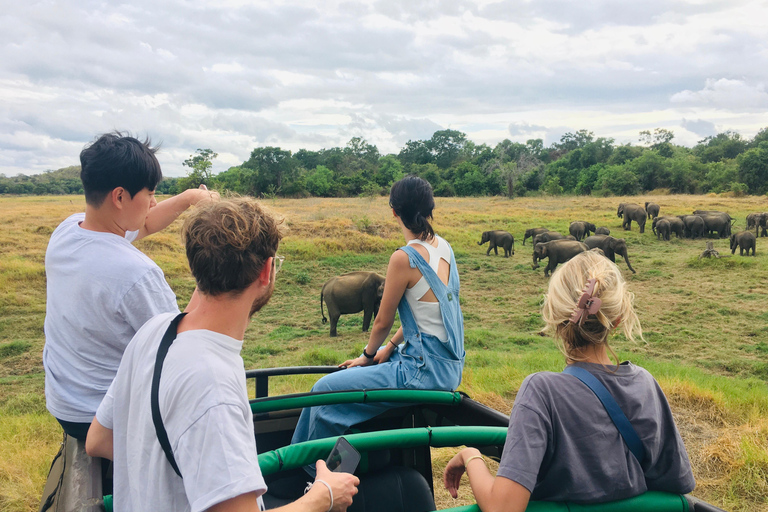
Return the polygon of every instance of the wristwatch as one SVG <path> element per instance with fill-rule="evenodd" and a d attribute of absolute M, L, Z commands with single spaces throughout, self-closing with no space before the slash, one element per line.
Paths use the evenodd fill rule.
<path fill-rule="evenodd" d="M 364 356 L 368 359 L 373 359 L 375 356 L 375 354 L 369 354 L 366 352 L 366 348 L 368 347 L 364 347 L 363 352 L 363 356 Z"/>

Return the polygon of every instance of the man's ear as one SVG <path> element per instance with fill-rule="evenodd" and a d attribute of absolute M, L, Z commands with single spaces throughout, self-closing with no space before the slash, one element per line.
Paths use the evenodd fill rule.
<path fill-rule="evenodd" d="M 274 257 L 269 257 L 266 261 L 258 277 L 258 280 L 262 286 L 267 286 L 270 282 L 272 276 L 272 272 L 274 264 Z"/>
<path fill-rule="evenodd" d="M 130 199 L 130 195 L 127 190 L 122 187 L 117 187 L 111 191 L 109 195 L 109 199 L 111 200 L 114 207 L 118 209 L 122 209 L 126 201 Z"/>

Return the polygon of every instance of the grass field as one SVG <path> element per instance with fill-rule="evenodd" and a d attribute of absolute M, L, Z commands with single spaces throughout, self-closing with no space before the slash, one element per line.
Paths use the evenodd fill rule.
<path fill-rule="evenodd" d="M 657 241 L 651 230 L 623 232 L 615 212 L 618 202 L 656 201 L 664 214 L 683 214 L 698 208 L 729 211 L 743 230 L 746 213 L 768 210 L 765 197 L 727 198 L 712 196 L 659 196 L 625 198 L 560 197 L 554 198 L 439 198 L 435 212 L 434 228 L 454 246 L 461 279 L 467 358 L 461 390 L 508 414 L 523 378 L 532 371 L 560 371 L 564 364 L 551 339 L 538 335 L 542 325 L 539 309 L 547 283 L 542 268 L 531 270 L 531 246 L 521 244 L 525 228 L 543 226 L 567 234 L 570 220 L 587 220 L 611 229 L 612 235 L 626 237 L 635 274 L 618 262 L 636 297 L 636 307 L 644 330 L 645 342 L 631 343 L 617 336 L 612 342 L 621 357 L 644 366 L 657 378 L 669 399 L 693 464 L 698 485 L 693 494 L 727 510 L 768 512 L 768 241 L 758 239 L 757 256 L 699 260 L 705 240 Z M 286 257 L 272 300 L 254 319 L 247 332 L 243 352 L 246 368 L 312 364 L 334 364 L 359 354 L 368 337 L 361 332 L 362 314 L 341 316 L 338 339 L 328 337 L 329 326 L 321 324 L 319 292 L 327 278 L 353 270 L 373 270 L 384 274 L 390 254 L 403 242 L 385 199 L 343 199 L 267 200 L 268 205 L 285 216 L 289 231 L 279 251 Z M 45 303 L 44 251 L 51 232 L 69 214 L 83 210 L 83 197 L 0 197 L 0 491 L 0 511 L 36 511 L 49 464 L 60 443 L 59 427 L 45 409 L 42 358 Z M 183 308 L 194 288 L 179 240 L 179 220 L 167 230 L 137 244 L 162 267 Z M 477 247 L 482 230 L 505 229 L 516 235 L 516 254 L 510 258 L 485 255 L 486 247 Z M 286 378 L 273 387 L 273 392 L 306 391 L 314 378 Z M 718 252 L 730 254 L 728 240 L 712 239 Z M 454 451 L 435 451 L 435 461 L 444 464 Z M 449 505 L 447 494 L 438 495 L 439 502 Z"/>

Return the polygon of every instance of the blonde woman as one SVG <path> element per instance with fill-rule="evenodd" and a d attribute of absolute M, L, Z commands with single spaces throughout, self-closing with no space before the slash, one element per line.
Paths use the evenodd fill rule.
<path fill-rule="evenodd" d="M 695 484 L 686 450 L 675 424 L 667 401 L 657 382 L 646 370 L 627 361 L 616 365 L 609 355 L 619 362 L 608 343 L 609 335 L 619 327 L 630 341 L 642 336 L 641 326 L 632 305 L 633 296 L 616 265 L 596 252 L 588 251 L 578 255 L 555 272 L 551 278 L 542 311 L 547 331 L 553 334 L 566 359 L 567 369 L 584 369 L 607 390 L 628 419 L 640 445 L 632 451 L 596 393 L 572 374 L 544 372 L 529 375 L 521 385 L 512 411 L 505 445 L 496 477 L 491 475 L 480 452 L 473 448 L 462 449 L 448 464 L 444 474 L 444 485 L 455 498 L 462 474 L 466 471 L 478 505 L 484 512 L 503 511 L 509 512 L 524 511 L 530 500 L 565 501 L 593 503 L 625 499 L 652 489 L 683 494 L 691 491 Z"/>

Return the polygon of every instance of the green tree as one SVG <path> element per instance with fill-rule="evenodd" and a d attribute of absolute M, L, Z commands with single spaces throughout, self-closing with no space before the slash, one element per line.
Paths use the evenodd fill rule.
<path fill-rule="evenodd" d="M 210 149 L 197 149 L 195 153 L 185 160 L 182 165 L 190 168 L 188 175 L 180 180 L 178 184 L 179 192 L 191 188 L 198 188 L 201 184 L 210 185 L 212 176 L 212 161 L 219 155 Z"/>
<path fill-rule="evenodd" d="M 249 194 L 253 179 L 254 170 L 239 166 L 235 166 L 217 174 L 213 179 L 214 187 L 221 190 L 228 190 L 240 194 Z"/>
<path fill-rule="evenodd" d="M 639 193 L 641 189 L 637 175 L 633 172 L 623 166 L 607 166 L 599 170 L 596 184 L 596 188 L 600 189 L 601 191 L 615 195 L 633 195 Z"/>
<path fill-rule="evenodd" d="M 560 184 L 559 177 L 555 176 L 549 176 L 546 180 L 540 189 L 545 193 L 552 196 L 563 195 L 564 189 Z"/>
<path fill-rule="evenodd" d="M 768 190 L 768 140 L 760 143 L 758 147 L 751 149 L 740 155 L 737 159 L 739 170 L 739 182 L 747 185 L 751 194 L 765 194 Z"/>
<path fill-rule="evenodd" d="M 375 173 L 374 178 L 375 182 L 381 187 L 388 187 L 406 175 L 402 165 L 398 159 L 393 155 L 388 155 L 383 157 L 379 160 L 378 167 Z"/>
<path fill-rule="evenodd" d="M 334 176 L 333 171 L 322 165 L 316 167 L 306 178 L 306 187 L 308 192 L 314 196 L 321 197 L 326 197 L 330 196 L 333 188 Z"/>
<path fill-rule="evenodd" d="M 298 167 L 297 163 L 291 156 L 291 151 L 282 149 L 278 147 L 261 147 L 253 150 L 248 161 L 244 163 L 242 167 L 253 170 L 250 186 L 250 193 L 257 196 L 268 192 L 282 194 L 285 187 L 286 182 L 296 178 Z"/>
<path fill-rule="evenodd" d="M 447 129 L 435 132 L 428 143 L 428 148 L 433 156 L 434 162 L 440 169 L 445 169 L 456 163 L 463 151 L 464 146 L 467 142 L 466 135 L 460 131 Z"/>
<path fill-rule="evenodd" d="M 693 149 L 694 153 L 700 158 L 703 163 L 716 162 L 726 159 L 732 159 L 737 157 L 747 149 L 747 142 L 741 138 L 741 135 L 732 131 L 726 131 L 713 136 L 708 137 L 699 142 Z"/>
<path fill-rule="evenodd" d="M 405 165 L 423 165 L 433 162 L 433 156 L 426 142 L 421 140 L 414 141 L 409 140 L 401 150 L 398 155 L 398 159 Z"/>
<path fill-rule="evenodd" d="M 560 143 L 553 145 L 558 149 L 568 151 L 580 148 L 593 141 L 594 139 L 594 133 L 585 129 L 581 129 L 574 133 L 568 132 L 561 136 Z"/>

